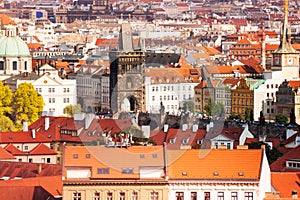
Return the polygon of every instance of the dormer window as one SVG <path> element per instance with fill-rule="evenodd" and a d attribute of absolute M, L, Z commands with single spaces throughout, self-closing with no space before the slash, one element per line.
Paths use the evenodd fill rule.
<path fill-rule="evenodd" d="M 176 138 L 173 138 L 169 140 L 170 144 L 174 144 L 176 142 Z"/>
<path fill-rule="evenodd" d="M 182 140 L 182 144 L 187 145 L 189 140 L 189 138 L 184 139 Z"/>
<path fill-rule="evenodd" d="M 286 160 L 286 167 L 289 168 L 300 169 L 300 159 L 289 159 L 291 160 Z"/>

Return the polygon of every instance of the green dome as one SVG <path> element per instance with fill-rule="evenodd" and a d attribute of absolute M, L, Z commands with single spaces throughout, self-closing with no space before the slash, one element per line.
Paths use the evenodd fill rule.
<path fill-rule="evenodd" d="M 2 36 L 0 40 L 0 56 L 3 57 L 14 57 L 29 56 L 31 55 L 29 49 L 27 45 L 20 37 L 16 36 L 12 36 L 6 37 L 8 36 Z"/>

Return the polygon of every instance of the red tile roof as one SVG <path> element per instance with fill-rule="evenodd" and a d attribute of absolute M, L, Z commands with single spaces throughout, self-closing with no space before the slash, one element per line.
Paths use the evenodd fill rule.
<path fill-rule="evenodd" d="M 1 147 L 0 148 L 0 160 L 16 159 L 15 158 L 11 153 L 10 153 Z"/>
<path fill-rule="evenodd" d="M 1 181 L 0 184 L 0 199 L 44 199 L 48 198 L 49 194 L 56 198 L 62 197 L 62 177 L 60 176 L 47 176 L 49 177 L 44 177 L 26 178 L 18 180 L 13 180 Z M 40 187 L 47 191 L 48 194 L 48 196 L 43 196 L 47 194 L 44 194 L 43 190 L 39 190 L 35 191 L 36 187 Z"/>
<path fill-rule="evenodd" d="M 224 78 L 223 84 L 228 84 L 232 86 L 230 87 L 233 87 L 238 84 L 241 79 L 235 78 L 226 78 L 225 80 Z"/>
<path fill-rule="evenodd" d="M 132 126 L 130 119 L 95 119 L 97 118 L 93 119 L 88 129 L 83 129 L 79 136 L 81 141 L 84 142 L 89 142 L 97 140 L 101 140 L 104 141 L 104 137 L 102 134 L 113 136 L 117 133 L 123 132 L 122 131 L 126 128 L 128 128 Z"/>
<path fill-rule="evenodd" d="M 36 163 L 16 162 L 12 162 L 0 161 L 0 179 L 3 179 L 3 177 L 7 177 L 7 179 L 15 179 L 16 177 L 21 178 L 39 177 L 44 176 L 58 176 L 62 175 L 62 169 L 61 165 L 53 164 L 44 164 Z"/>
<path fill-rule="evenodd" d="M 276 172 L 293 172 L 297 171 L 299 172 L 300 170 L 296 168 L 292 168 L 286 167 L 286 160 L 288 160 L 295 159 L 300 160 L 300 144 L 299 146 L 291 150 L 285 154 L 280 158 L 271 164 L 270 167 L 271 171 Z"/>
<path fill-rule="evenodd" d="M 38 145 L 28 153 L 31 155 L 56 155 L 57 153 L 53 150 L 51 149 L 47 146 L 43 144 L 40 144 Z"/>
<path fill-rule="evenodd" d="M 22 131 L 20 132 L 1 132 L 0 135 L 0 143 L 4 144 L 15 143 L 50 143 L 51 141 L 51 140 L 41 134 L 37 132 L 36 131 L 35 138 L 32 137 L 32 135 L 31 131 L 26 132 Z"/>
<path fill-rule="evenodd" d="M 20 150 L 12 144 L 9 144 L 3 148 L 10 153 L 15 156 L 20 155 L 26 155 L 26 153 Z"/>
<path fill-rule="evenodd" d="M 30 125 L 29 128 L 30 130 L 35 129 L 37 134 L 43 135 L 44 137 L 48 138 L 49 141 L 62 141 L 80 143 L 82 142 L 78 136 L 74 136 L 70 133 L 73 132 L 77 134 L 78 130 L 83 127 L 84 121 L 74 121 L 74 118 L 68 117 L 60 117 L 47 116 L 43 116 L 35 122 Z M 48 117 L 49 119 L 49 129 L 45 131 L 45 119 Z"/>

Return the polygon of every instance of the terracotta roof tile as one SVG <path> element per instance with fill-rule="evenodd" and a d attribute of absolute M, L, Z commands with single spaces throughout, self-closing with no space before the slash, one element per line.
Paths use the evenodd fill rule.
<path fill-rule="evenodd" d="M 0 184 L 0 197 L 2 199 L 34 199 L 39 197 L 36 195 L 40 195 L 41 189 L 39 193 L 38 193 L 34 191 L 35 187 L 41 187 L 54 197 L 58 197 L 62 196 L 62 177 L 60 176 L 47 176 L 49 177 L 44 177 L 26 178 L 18 180 L 13 180 L 1 181 Z"/>
<path fill-rule="evenodd" d="M 41 134 L 37 133 L 36 134 L 35 138 L 32 137 L 32 133 L 30 131 L 26 132 L 23 131 L 19 132 L 1 132 L 0 135 L 0 141 L 2 144 L 15 143 L 22 143 L 26 142 L 27 143 L 47 143 L 51 142 L 51 140 Z"/>
<path fill-rule="evenodd" d="M 169 167 L 168 171 L 170 179 L 235 179 L 251 179 L 258 180 L 260 177 L 260 172 L 262 161 L 263 152 L 261 149 L 257 150 L 219 150 L 211 149 L 205 150 L 195 150 L 175 151 L 169 150 L 168 153 Z M 242 176 L 239 176 L 239 172 L 243 174 Z"/>
<path fill-rule="evenodd" d="M 17 177 L 22 178 L 38 177 L 43 176 L 58 176 L 62 175 L 62 170 L 61 165 L 51 164 L 30 163 L 22 162 L 12 162 L 0 161 L 0 178 L 6 177 L 9 179 L 13 179 Z M 39 169 L 41 170 L 39 173 Z"/>
<path fill-rule="evenodd" d="M 4 14 L 0 14 L 1 24 L 5 25 L 9 25 L 9 24 L 13 25 L 17 25 L 8 15 Z"/>
<path fill-rule="evenodd" d="M 18 155 L 25 155 L 26 153 L 20 150 L 12 144 L 9 144 L 3 148 L 10 153 L 15 156 Z"/>
<path fill-rule="evenodd" d="M 140 167 L 145 166 L 151 166 L 155 167 L 159 166 L 163 167 L 163 152 L 162 146 L 155 146 L 151 147 L 145 146 L 122 148 L 109 148 L 102 146 L 65 146 L 65 163 L 66 169 L 70 169 L 73 167 L 86 167 L 91 168 L 92 172 L 91 174 L 93 179 L 103 178 L 105 179 L 118 178 L 116 179 L 133 178 L 135 179 L 140 177 L 139 171 Z M 98 174 L 98 168 L 107 168 L 109 173 L 105 174 Z M 122 168 L 132 168 L 134 173 L 122 173 Z M 74 158 L 73 154 L 77 154 L 77 158 Z M 85 156 L 89 153 L 89 159 Z"/>
<path fill-rule="evenodd" d="M 0 148 L 0 160 L 15 159 L 15 158 L 12 154 L 1 147 Z"/>
<path fill-rule="evenodd" d="M 284 172 L 283 173 L 277 172 L 272 172 L 271 175 L 271 179 L 272 185 L 277 192 L 279 192 L 280 197 L 283 198 L 291 198 L 292 194 L 292 190 L 296 190 L 299 196 L 300 192 L 300 185 L 299 187 L 300 181 L 300 173 Z"/>
<path fill-rule="evenodd" d="M 41 144 L 38 145 L 28 153 L 31 155 L 56 155 L 57 153 L 53 150 L 51 149 L 47 146 L 41 143 Z"/>
<path fill-rule="evenodd" d="M 299 146 L 293 149 L 286 153 L 281 157 L 270 165 L 270 167 L 271 171 L 276 172 L 293 172 L 298 171 L 299 173 L 299 169 L 295 168 L 290 168 L 286 166 L 286 160 L 295 159 L 300 160 L 300 144 Z"/>

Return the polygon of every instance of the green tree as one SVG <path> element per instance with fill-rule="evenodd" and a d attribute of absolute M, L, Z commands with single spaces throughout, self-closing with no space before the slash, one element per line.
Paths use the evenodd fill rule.
<path fill-rule="evenodd" d="M 184 112 L 185 112 L 189 111 L 193 113 L 194 111 L 194 103 L 191 101 L 184 101 L 183 104 L 183 108 Z"/>
<path fill-rule="evenodd" d="M 233 113 L 229 115 L 228 118 L 231 119 L 237 119 L 241 120 L 243 118 L 238 114 Z"/>
<path fill-rule="evenodd" d="M 8 86 L 5 86 L 0 80 L 0 116 L 4 115 L 6 116 L 11 114 L 12 112 L 11 102 L 12 98 L 12 92 Z"/>
<path fill-rule="evenodd" d="M 280 114 L 277 114 L 275 118 L 275 121 L 278 123 L 282 124 L 286 124 L 288 121 L 288 117 L 284 115 Z"/>
<path fill-rule="evenodd" d="M 21 83 L 16 90 L 13 95 L 12 102 L 13 116 L 12 116 L 16 126 L 18 128 L 22 127 L 22 123 L 26 120 L 29 124 L 37 120 L 41 115 L 43 110 L 44 104 L 44 102 L 42 96 L 36 92 L 36 91 L 31 83 Z"/>
<path fill-rule="evenodd" d="M 16 130 L 13 122 L 10 118 L 6 116 L 0 115 L 0 130 L 4 132 L 10 131 L 14 131 Z"/>
<path fill-rule="evenodd" d="M 78 114 L 82 113 L 81 105 L 80 104 L 77 104 L 73 105 L 68 105 L 63 109 L 63 113 L 68 115 L 68 116 L 72 117 L 76 114 Z"/>
<path fill-rule="evenodd" d="M 245 111 L 245 114 L 244 119 L 248 121 L 250 121 L 251 115 L 251 109 L 247 107 Z"/>
<path fill-rule="evenodd" d="M 262 145 L 265 145 L 266 154 L 269 164 L 273 163 L 275 161 L 283 155 L 276 147 L 271 148 L 268 144 L 261 141 L 262 142 L 253 142 L 248 145 L 248 148 L 251 149 L 260 149 Z"/>
<path fill-rule="evenodd" d="M 212 116 L 222 116 L 223 113 L 224 115 L 224 106 L 223 104 L 218 102 L 217 104 L 214 100 L 210 99 L 209 103 L 204 106 L 204 109 L 207 115 Z"/>

